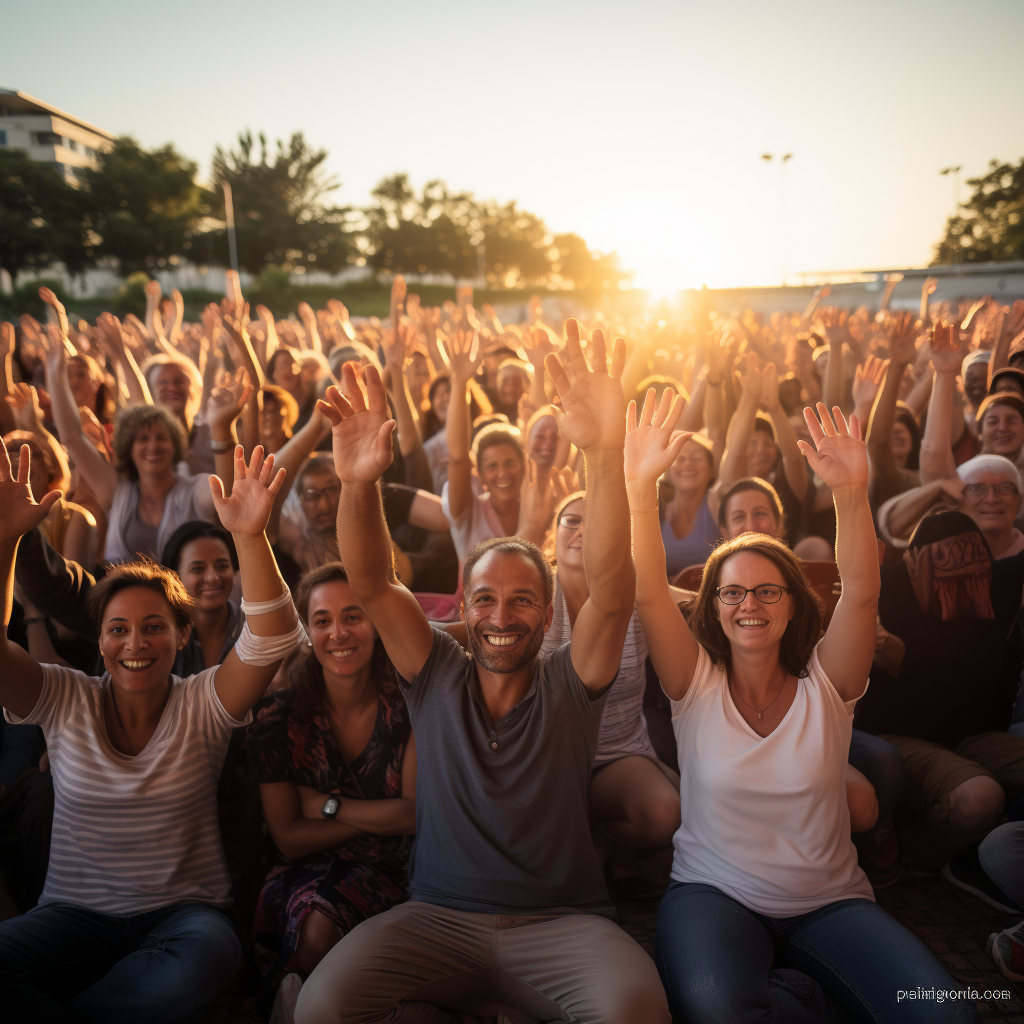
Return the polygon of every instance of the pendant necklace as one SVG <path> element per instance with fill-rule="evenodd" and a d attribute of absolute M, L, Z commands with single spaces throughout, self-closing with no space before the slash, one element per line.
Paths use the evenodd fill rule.
<path fill-rule="evenodd" d="M 783 691 L 788 675 L 784 670 L 782 683 L 779 690 L 776 695 L 768 705 L 759 712 L 746 702 L 738 692 L 738 688 L 733 685 L 732 692 L 747 708 L 757 715 L 759 721 L 763 720 L 764 713 L 770 709 L 778 699 Z"/>

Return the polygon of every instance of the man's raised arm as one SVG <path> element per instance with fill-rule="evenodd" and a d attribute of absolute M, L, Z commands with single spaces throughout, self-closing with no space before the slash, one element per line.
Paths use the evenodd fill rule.
<path fill-rule="evenodd" d="M 585 454 L 587 487 L 584 560 L 590 596 L 578 615 L 572 635 L 571 655 L 574 668 L 588 689 L 601 690 L 608 686 L 616 676 L 635 599 L 635 574 L 630 549 L 630 522 L 623 467 L 623 451 L 625 432 L 625 406 L 620 380 L 626 359 L 623 339 L 615 339 L 609 373 L 604 335 L 595 330 L 590 350 L 590 367 L 581 349 L 578 323 L 571 319 L 567 323 L 567 346 L 561 355 L 547 355 L 546 366 L 563 405 L 560 430 Z"/>
<path fill-rule="evenodd" d="M 331 386 L 319 406 L 332 422 L 334 464 L 342 486 L 337 523 L 338 546 L 351 589 L 366 610 L 399 674 L 409 682 L 420 672 L 431 651 L 434 637 L 423 612 L 411 593 L 397 579 L 393 566 L 391 543 L 382 508 L 378 481 L 392 462 L 392 431 L 396 422 L 389 418 L 385 390 L 375 367 L 369 366 L 358 375 L 354 363 L 344 364 L 340 389 Z"/>

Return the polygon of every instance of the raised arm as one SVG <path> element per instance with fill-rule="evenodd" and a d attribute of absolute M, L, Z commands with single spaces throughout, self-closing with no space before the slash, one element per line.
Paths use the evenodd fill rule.
<path fill-rule="evenodd" d="M 999 323 L 999 334 L 988 365 L 988 390 L 991 391 L 992 380 L 995 373 L 1009 364 L 1009 354 L 1013 343 L 1024 328 L 1024 300 L 1017 299 L 1004 315 Z"/>
<path fill-rule="evenodd" d="M 624 402 L 620 380 L 625 362 L 625 342 L 615 339 L 609 368 L 603 332 L 595 330 L 590 347 L 590 366 L 582 351 L 577 320 L 567 321 L 567 343 L 562 355 L 548 355 L 546 365 L 563 407 L 560 430 L 584 453 L 587 483 L 586 502 L 588 528 L 584 531 L 584 563 L 590 595 L 579 614 L 572 632 L 571 657 L 576 672 L 589 690 L 601 691 L 611 684 L 617 672 L 635 597 L 635 575 L 629 547 L 629 512 L 623 468 Z"/>
<path fill-rule="evenodd" d="M 152 405 L 153 401 L 146 381 L 135 359 L 125 341 L 121 324 L 112 314 L 104 312 L 97 318 L 97 325 L 105 348 L 115 365 L 120 371 L 125 383 L 130 403 Z"/>
<path fill-rule="evenodd" d="M 482 359 L 476 332 L 454 329 L 449 344 L 449 361 L 451 368 L 451 393 L 445 429 L 450 458 L 448 470 L 448 494 L 449 508 L 453 521 L 460 521 L 468 510 L 473 497 L 471 484 L 472 466 L 470 455 L 470 439 L 471 429 L 468 388 Z"/>
<path fill-rule="evenodd" d="M 221 522 L 231 533 L 237 551 L 247 629 L 257 638 L 268 638 L 258 645 L 263 649 L 257 659 L 242 660 L 237 643 L 216 672 L 214 686 L 224 708 L 236 719 L 242 718 L 265 692 L 282 658 L 298 643 L 297 616 L 288 588 L 280 574 L 265 531 L 274 498 L 283 481 L 283 472 L 274 472 L 274 455 L 263 458 L 263 446 L 257 446 L 247 467 L 241 445 L 235 448 L 234 479 L 230 497 L 225 497 L 222 481 L 216 475 L 210 478 L 212 497 Z"/>
<path fill-rule="evenodd" d="M 394 420 L 389 418 L 385 391 L 376 368 L 369 366 L 357 377 L 354 365 L 346 362 L 342 370 L 342 392 L 332 385 L 319 406 L 332 423 L 335 467 L 342 484 L 337 523 L 339 553 L 347 571 L 350 586 L 371 619 L 398 673 L 409 682 L 418 675 L 430 654 L 434 637 L 423 611 L 411 593 L 398 581 L 394 571 L 391 542 L 384 517 L 379 487 L 380 479 L 391 463 Z"/>
<path fill-rule="evenodd" d="M 0 374 L 0 433 L 7 433 L 14 428 L 14 417 L 6 399 L 13 391 L 14 387 L 13 372 L 13 356 L 15 345 L 15 332 L 14 325 L 4 321 L 0 326 Z"/>
<path fill-rule="evenodd" d="M 638 424 L 636 402 L 630 402 L 627 412 L 624 467 L 632 526 L 633 553 L 636 570 L 636 602 L 652 661 L 665 693 L 673 700 L 682 700 L 690 686 L 699 656 L 699 647 L 683 617 L 667 580 L 665 550 L 660 525 L 657 482 L 676 459 L 683 445 L 692 434 L 674 430 L 681 415 L 683 403 L 670 389 L 666 389 L 656 410 L 654 389 L 649 389 Z"/>
<path fill-rule="evenodd" d="M 747 449 L 755 428 L 755 421 L 762 388 L 762 378 L 755 355 L 751 353 L 747 356 L 745 372 L 741 378 L 742 392 L 735 412 L 728 426 L 726 445 L 714 490 L 722 492 L 738 479 L 746 475 Z"/>
<path fill-rule="evenodd" d="M 223 373 L 218 386 L 213 389 L 206 406 L 206 419 L 211 431 L 211 447 L 213 452 L 216 472 L 225 487 L 225 491 L 228 495 L 234 479 L 234 455 L 237 442 L 233 425 L 241 413 L 253 390 L 243 369 L 239 369 L 233 380 L 227 372 Z"/>
<path fill-rule="evenodd" d="M 34 500 L 29 486 L 30 464 L 30 450 L 27 445 L 21 448 L 18 466 L 15 475 L 5 447 L 0 455 L 0 506 L 4 511 L 0 518 L 0 580 L 3 621 L 3 632 L 0 641 L 0 664 L 4 665 L 0 677 L 0 704 L 17 716 L 24 717 L 33 709 L 40 695 L 43 677 L 40 665 L 22 648 L 8 639 L 7 630 L 12 612 L 15 562 L 20 536 L 39 525 L 61 493 L 57 491 L 50 492 L 38 503 Z"/>
<path fill-rule="evenodd" d="M 941 479 L 949 479 L 957 474 L 951 441 L 955 399 L 956 381 L 966 354 L 966 346 L 962 343 L 957 325 L 942 321 L 934 327 L 931 342 L 931 361 L 936 371 L 920 451 L 921 481 L 927 483 Z"/>
<path fill-rule="evenodd" d="M 772 420 L 783 466 L 783 471 L 787 482 L 797 500 L 802 502 L 806 495 L 809 481 L 807 467 L 797 442 L 797 436 L 780 402 L 775 363 L 769 362 L 762 372 L 761 405 Z"/>
<path fill-rule="evenodd" d="M 844 701 L 859 698 L 865 690 L 874 652 L 880 579 L 877 543 L 868 496 L 868 461 L 866 447 L 860 436 L 860 424 L 854 416 L 848 424 L 840 409 L 835 407 L 831 418 L 823 403 L 818 403 L 818 421 L 811 409 L 805 409 L 805 417 L 814 445 L 799 441 L 800 446 L 812 468 L 833 494 L 837 519 L 836 562 L 842 582 L 842 594 L 819 650 L 819 658 L 824 671 Z"/>

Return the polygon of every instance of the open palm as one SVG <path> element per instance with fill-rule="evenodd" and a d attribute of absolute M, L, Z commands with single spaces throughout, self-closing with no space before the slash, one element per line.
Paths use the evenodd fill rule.
<path fill-rule="evenodd" d="M 848 424 L 839 407 L 834 408 L 831 417 L 824 403 L 817 403 L 817 414 L 809 407 L 804 409 L 804 417 L 813 441 L 813 446 L 802 440 L 798 443 L 810 466 L 827 487 L 834 491 L 845 489 L 867 488 L 869 475 L 867 449 L 861 437 L 860 425 L 856 416 L 852 416 Z"/>
<path fill-rule="evenodd" d="M 333 440 L 332 444 L 336 472 L 343 483 L 376 482 L 393 462 L 392 430 L 396 422 L 390 418 L 384 388 L 376 368 L 370 365 L 358 374 L 353 363 L 346 363 L 342 369 L 342 389 L 328 387 L 325 400 L 318 402 L 318 407 L 331 421 Z"/>
<path fill-rule="evenodd" d="M 624 458 L 625 478 L 628 483 L 655 483 L 668 469 L 678 456 L 681 448 L 693 433 L 673 430 L 684 409 L 684 401 L 667 387 L 656 410 L 654 388 L 648 390 L 638 424 L 635 402 L 630 402 L 627 413 Z"/>
<path fill-rule="evenodd" d="M 11 541 L 23 535 L 40 524 L 60 495 L 60 491 L 52 491 L 42 497 L 38 503 L 34 500 L 29 483 L 31 460 L 30 448 L 24 444 L 20 450 L 16 476 L 5 447 L 0 456 L 0 506 L 4 511 L 0 519 L 0 541 Z"/>
<path fill-rule="evenodd" d="M 234 464 L 234 480 L 230 497 L 225 497 L 222 481 L 216 475 L 210 478 L 211 488 L 217 512 L 223 526 L 234 534 L 258 535 L 264 532 L 269 519 L 274 500 L 283 483 L 286 473 L 283 468 L 274 473 L 274 454 L 269 455 L 264 461 L 264 448 L 258 444 L 254 450 L 248 467 L 241 446 L 236 446 Z"/>

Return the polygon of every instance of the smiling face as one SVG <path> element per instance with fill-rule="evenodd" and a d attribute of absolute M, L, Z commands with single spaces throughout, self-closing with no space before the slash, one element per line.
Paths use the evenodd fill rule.
<path fill-rule="evenodd" d="M 327 681 L 351 677 L 369 668 L 374 652 L 374 628 L 366 613 L 353 594 L 348 583 L 343 580 L 332 580 L 313 587 L 309 601 L 308 630 L 314 654 L 322 667 Z"/>
<path fill-rule="evenodd" d="M 273 383 L 292 393 L 298 389 L 300 368 L 289 350 L 282 349 L 274 357 L 271 377 Z"/>
<path fill-rule="evenodd" d="M 133 440 L 131 450 L 131 460 L 140 475 L 147 474 L 165 473 L 172 470 L 174 447 L 172 439 L 166 427 L 158 421 L 142 424 Z"/>
<path fill-rule="evenodd" d="M 324 533 L 332 533 L 335 529 L 341 493 L 341 483 L 334 471 L 308 471 L 302 476 L 299 487 L 299 497 L 307 519 L 314 530 Z"/>
<path fill-rule="evenodd" d="M 185 372 L 179 367 L 172 363 L 159 366 L 152 375 L 153 389 L 153 397 L 156 403 L 166 408 L 178 417 L 183 417 L 191 399 L 191 381 Z"/>
<path fill-rule="evenodd" d="M 478 456 L 477 473 L 486 491 L 490 492 L 493 496 L 506 502 L 518 499 L 524 471 L 523 462 L 519 451 L 512 445 L 505 443 L 498 443 L 487 446 Z"/>
<path fill-rule="evenodd" d="M 567 504 L 560 513 L 556 524 L 555 547 L 556 564 L 560 573 L 566 569 L 583 570 L 583 539 L 586 511 L 584 499 L 580 498 Z"/>
<path fill-rule="evenodd" d="M 218 611 L 227 605 L 232 589 L 235 575 L 228 549 L 223 541 L 215 537 L 198 537 L 183 546 L 179 559 L 178 574 L 187 591 L 194 601 L 197 609 L 206 612 Z"/>
<path fill-rule="evenodd" d="M 975 409 L 987 395 L 988 362 L 983 360 L 976 360 L 971 363 L 963 377 L 965 395 Z"/>
<path fill-rule="evenodd" d="M 794 613 L 793 601 L 789 593 L 783 592 L 778 603 L 766 603 L 758 600 L 754 592 L 749 592 L 739 605 L 727 605 L 718 599 L 717 607 L 720 624 L 735 656 L 738 651 L 756 651 L 778 646 Z M 759 553 L 751 551 L 741 551 L 728 557 L 722 565 L 718 580 L 718 588 L 734 586 L 746 589 L 755 588 L 767 584 L 786 587 L 786 580 L 780 568 L 770 559 Z"/>
<path fill-rule="evenodd" d="M 684 444 L 679 454 L 667 472 L 668 480 L 677 491 L 698 491 L 702 493 L 707 490 L 713 477 L 713 472 L 710 454 L 701 444 L 691 439 Z"/>
<path fill-rule="evenodd" d="M 1020 507 L 1020 496 L 1018 480 L 996 469 L 986 468 L 973 468 L 964 475 L 963 509 L 974 521 L 983 532 L 997 533 L 1011 529 Z"/>
<path fill-rule="evenodd" d="M 774 468 L 778 457 L 778 450 L 776 444 L 765 431 L 755 429 L 748 444 L 747 451 L 747 475 L 759 477 L 766 479 Z"/>
<path fill-rule="evenodd" d="M 724 535 L 727 540 L 748 532 L 766 534 L 776 538 L 780 537 L 780 526 L 774 506 L 771 500 L 760 490 L 750 489 L 737 492 L 730 497 L 724 514 L 725 524 Z"/>
<path fill-rule="evenodd" d="M 484 555 L 474 566 L 463 599 L 463 612 L 467 627 L 470 647 L 478 665 L 494 674 L 510 674 L 525 668 L 536 658 L 552 618 L 553 608 L 546 600 L 543 580 L 537 566 L 525 555 L 496 551 Z"/>
<path fill-rule="evenodd" d="M 506 368 L 499 373 L 497 379 L 497 388 L 500 401 L 506 408 L 513 409 L 517 408 L 519 400 L 529 387 L 529 381 L 525 373 L 517 368 Z"/>
<path fill-rule="evenodd" d="M 1003 455 L 1015 461 L 1024 443 L 1024 420 L 1016 409 L 1009 405 L 996 403 L 986 410 L 981 426 L 982 447 L 983 453 Z"/>
<path fill-rule="evenodd" d="M 188 630 L 179 631 L 171 607 L 162 595 L 145 587 L 127 587 L 112 595 L 103 612 L 99 641 L 104 665 L 116 685 L 127 692 L 142 693 L 166 685 L 178 651 L 188 639 Z"/>
<path fill-rule="evenodd" d="M 548 470 L 553 466 L 558 440 L 558 430 L 557 425 L 553 417 L 544 416 L 535 423 L 529 435 L 528 442 L 530 456 L 541 470 Z"/>

